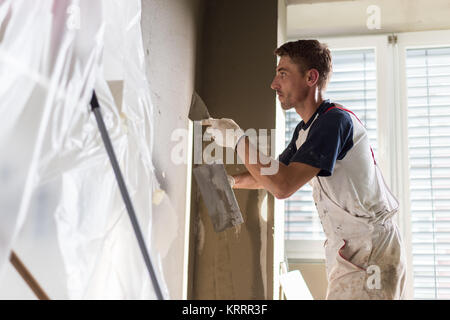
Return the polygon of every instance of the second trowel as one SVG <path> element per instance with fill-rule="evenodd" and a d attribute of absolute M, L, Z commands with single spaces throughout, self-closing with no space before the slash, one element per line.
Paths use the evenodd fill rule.
<path fill-rule="evenodd" d="M 226 172 L 224 168 L 223 164 L 205 164 L 194 167 L 193 172 L 201 194 L 214 228 L 215 232 L 220 232 L 226 229 L 243 223 L 243 218 L 238 205 L 234 194 L 228 181 Z"/>
<path fill-rule="evenodd" d="M 226 229 L 243 223 L 243 218 L 232 189 L 228 181 L 227 174 L 223 164 L 207 164 L 197 165 L 193 170 L 194 176 L 211 220 L 215 231 L 220 232 Z M 208 110 L 206 106 L 198 94 L 193 92 L 190 109 L 188 117 L 193 121 L 199 121 L 210 118 Z"/>

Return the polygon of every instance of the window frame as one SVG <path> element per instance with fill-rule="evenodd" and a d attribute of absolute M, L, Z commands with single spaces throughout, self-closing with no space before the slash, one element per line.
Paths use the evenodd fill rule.
<path fill-rule="evenodd" d="M 389 117 L 387 117 L 388 103 L 393 92 L 390 85 L 380 79 L 386 79 L 388 71 L 384 67 L 389 64 L 388 43 L 388 35 L 370 35 L 368 36 L 334 37 L 326 38 L 311 38 L 327 44 L 331 50 L 339 51 L 365 49 L 375 49 L 376 76 L 377 126 L 378 157 L 377 161 L 385 176 L 389 178 L 394 159 L 389 158 L 388 142 L 390 138 L 389 132 Z M 305 261 L 312 260 L 325 262 L 325 253 L 323 245 L 324 240 L 284 240 L 286 257 L 288 260 Z M 392 185 L 392 181 L 386 181 L 388 184 Z M 294 41 L 297 40 L 293 38 L 288 41 Z M 285 214 L 283 208 L 283 215 Z"/>
<path fill-rule="evenodd" d="M 434 30 L 432 31 L 408 32 L 397 34 L 397 44 L 393 49 L 398 62 L 398 68 L 394 68 L 395 76 L 398 80 L 396 83 L 398 92 L 398 106 L 397 111 L 394 116 L 396 121 L 400 124 L 395 127 L 397 143 L 400 147 L 396 150 L 398 179 L 400 194 L 399 200 L 400 204 L 401 219 L 400 224 L 406 251 L 407 269 L 407 298 L 414 299 L 414 280 L 413 265 L 412 242 L 412 220 L 410 215 L 408 214 L 411 210 L 410 206 L 409 147 L 408 142 L 408 93 L 406 69 L 406 53 L 408 49 L 431 48 L 450 46 L 450 30 Z"/>
<path fill-rule="evenodd" d="M 412 222 L 409 214 L 410 210 L 408 119 L 406 63 L 406 50 L 411 49 L 450 46 L 450 30 L 433 30 L 427 31 L 358 36 L 310 38 L 304 36 L 304 39 L 316 39 L 327 44 L 332 50 L 366 49 L 375 48 L 377 101 L 377 124 L 378 154 L 377 161 L 392 192 L 398 199 L 400 206 L 397 220 L 405 248 L 406 254 L 407 272 L 406 299 L 414 299 L 414 279 L 412 259 Z M 324 261 L 325 257 L 322 240 L 284 240 L 286 259 L 300 261 Z M 388 37 L 394 34 L 397 38 L 393 45 L 389 44 Z M 278 212 L 284 214 L 284 204 Z M 290 38 L 289 41 L 295 41 L 297 38 Z"/>

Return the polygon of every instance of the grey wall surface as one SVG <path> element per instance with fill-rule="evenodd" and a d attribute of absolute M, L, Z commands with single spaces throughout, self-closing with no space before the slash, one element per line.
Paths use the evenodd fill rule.
<path fill-rule="evenodd" d="M 208 0 L 206 4 L 200 53 L 198 61 L 198 92 L 208 106 L 211 116 L 215 118 L 232 118 L 245 130 L 250 128 L 261 129 L 275 129 L 275 94 L 269 86 L 275 74 L 276 57 L 272 54 L 277 44 L 277 0 L 260 1 L 256 0 Z M 244 223 L 239 230 L 230 229 L 221 233 L 215 233 L 205 207 L 193 184 L 191 228 L 190 289 L 188 297 L 194 299 L 271 299 L 273 290 L 272 285 L 273 271 L 273 197 L 262 190 L 234 190 L 243 215 Z M 245 171 L 244 165 L 227 165 L 226 170 L 231 174 Z"/>

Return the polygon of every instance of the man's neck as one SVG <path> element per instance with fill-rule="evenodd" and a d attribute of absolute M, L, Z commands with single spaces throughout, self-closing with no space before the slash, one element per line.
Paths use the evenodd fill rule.
<path fill-rule="evenodd" d="M 296 112 L 297 112 L 305 123 L 307 123 L 320 105 L 324 101 L 321 94 L 316 94 L 310 94 L 304 102 L 296 106 L 295 107 Z"/>

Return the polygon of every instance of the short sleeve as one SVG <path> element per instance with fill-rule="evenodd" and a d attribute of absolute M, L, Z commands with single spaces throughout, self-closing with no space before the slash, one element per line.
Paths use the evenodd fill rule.
<path fill-rule="evenodd" d="M 294 154 L 295 154 L 296 150 L 295 142 L 298 136 L 298 132 L 300 124 L 300 122 L 296 127 L 294 131 L 293 136 L 290 142 L 283 152 L 279 155 L 277 160 L 281 162 L 286 165 L 289 165 L 290 160 Z"/>
<path fill-rule="evenodd" d="M 295 150 L 292 143 L 290 143 L 286 148 L 278 157 L 278 161 L 282 162 L 283 164 L 288 165 L 292 156 L 293 155 L 295 154 L 296 148 Z"/>
<path fill-rule="evenodd" d="M 339 109 L 334 109 L 323 114 L 312 124 L 306 140 L 295 153 L 290 160 L 292 162 L 299 162 L 307 164 L 320 169 L 319 176 L 328 176 L 332 175 L 336 160 L 342 160 L 353 145 L 353 125 L 351 117 L 347 112 Z"/>

